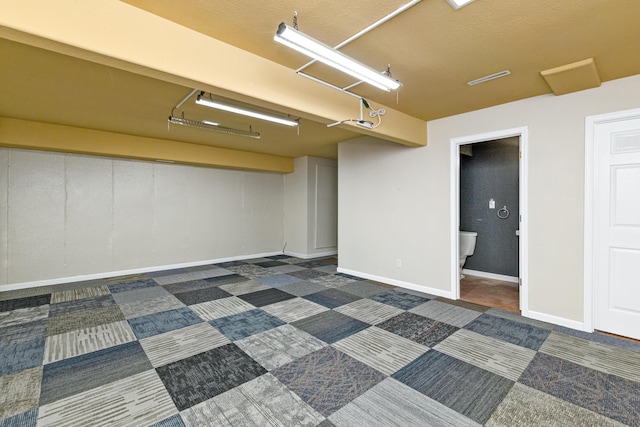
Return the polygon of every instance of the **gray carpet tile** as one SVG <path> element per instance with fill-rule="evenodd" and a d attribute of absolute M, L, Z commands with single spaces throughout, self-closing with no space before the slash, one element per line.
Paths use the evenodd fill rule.
<path fill-rule="evenodd" d="M 266 373 L 265 369 L 243 352 L 235 344 L 228 344 L 157 368 L 156 370 L 179 411 L 184 410 L 209 399 Z"/>
<path fill-rule="evenodd" d="M 412 309 L 411 308 L 410 312 L 458 327 L 462 327 L 481 315 L 480 312 L 434 300 L 431 300 Z"/>
<path fill-rule="evenodd" d="M 268 268 L 286 265 L 288 265 L 289 264 L 280 261 L 274 260 L 268 260 L 263 262 L 253 263 L 261 267 Z"/>
<path fill-rule="evenodd" d="M 119 281 L 107 285 L 111 294 L 115 294 L 121 292 L 126 292 L 138 289 L 159 286 L 154 280 L 144 276 L 136 280 L 128 281 Z"/>
<path fill-rule="evenodd" d="M 346 277 L 342 277 L 336 274 L 337 275 L 327 275 L 315 277 L 307 280 L 310 282 L 325 286 L 331 288 L 339 288 L 345 285 L 355 282 L 355 280 Z"/>
<path fill-rule="evenodd" d="M 44 345 L 46 341 L 44 337 L 38 337 L 34 338 L 24 339 L 14 343 L 0 346 L 0 375 L 8 375 L 26 369 L 42 365 L 44 354 Z"/>
<path fill-rule="evenodd" d="M 432 349 L 392 376 L 394 378 L 414 389 L 481 424 L 485 423 L 514 384 L 512 381 L 439 352 Z"/>
<path fill-rule="evenodd" d="M 51 303 L 62 303 L 82 299 L 92 298 L 97 297 L 103 295 L 109 295 L 110 291 L 106 285 L 98 285 L 100 286 L 89 287 L 77 289 L 72 289 L 54 292 L 52 293 L 51 298 Z"/>
<path fill-rule="evenodd" d="M 145 338 L 140 340 L 140 344 L 152 365 L 156 367 L 162 366 L 226 344 L 231 343 L 228 339 L 211 325 L 207 323 L 199 323 L 194 325 Z"/>
<path fill-rule="evenodd" d="M 56 426 L 83 427 L 91 425 L 149 425 L 175 414 L 177 410 L 165 388 L 154 370 L 149 370 L 54 402 L 40 407 L 38 417 L 38 425 Z"/>
<path fill-rule="evenodd" d="M 31 427 L 37 425 L 37 421 L 38 409 L 33 409 L 5 419 L 0 419 L 0 427 Z"/>
<path fill-rule="evenodd" d="M 550 333 L 549 330 L 540 328 L 523 323 L 489 315 L 485 313 L 473 321 L 463 327 L 464 328 L 478 333 L 505 341 L 514 344 L 529 348 L 537 351 Z"/>
<path fill-rule="evenodd" d="M 37 339 L 44 338 L 46 335 L 48 324 L 47 318 L 42 318 L 38 316 L 37 320 L 31 321 L 27 321 L 27 319 L 21 323 L 14 323 L 9 326 L 1 327 L 0 330 L 0 342 L 4 346 L 8 346 L 16 344 L 23 341 L 30 341 Z M 23 309 L 19 311 L 31 310 L 32 309 Z"/>
<path fill-rule="evenodd" d="M 329 308 L 334 308 L 362 299 L 355 295 L 333 288 L 310 294 L 304 297 L 306 299 Z"/>
<path fill-rule="evenodd" d="M 209 288 L 219 286 L 220 284 L 215 282 L 211 282 L 208 280 L 201 279 L 197 280 L 194 280 L 183 282 L 174 283 L 166 285 L 162 285 L 162 288 L 168 292 L 174 295 L 179 293 L 192 291 L 196 290 Z M 248 279 L 238 275 L 232 275 L 228 276 L 222 276 L 228 280 L 233 279 L 237 279 L 228 283 L 232 283 L 241 282 L 248 280 Z M 227 284 L 226 282 L 221 284 Z"/>
<path fill-rule="evenodd" d="M 51 317 L 50 316 L 47 332 L 49 336 L 61 334 L 79 329 L 92 327 L 116 322 L 125 320 L 124 315 L 116 304 L 102 308 L 99 308 Z"/>
<path fill-rule="evenodd" d="M 289 273 L 290 275 L 301 279 L 302 280 L 307 280 L 316 278 L 326 276 L 330 274 L 317 269 L 306 269 L 302 270 L 296 271 Z M 323 266 L 319 268 L 325 268 L 328 266 Z"/>
<path fill-rule="evenodd" d="M 409 310 L 428 301 L 428 299 L 393 289 L 383 293 L 372 296 L 370 299 L 405 310 Z"/>
<path fill-rule="evenodd" d="M 263 290 L 269 289 L 271 287 L 264 284 L 254 280 L 247 280 L 245 281 L 222 285 L 218 287 L 224 290 L 230 294 L 236 296 Z"/>
<path fill-rule="evenodd" d="M 248 277 L 230 272 L 229 273 L 231 274 L 227 274 L 215 277 L 205 278 L 204 281 L 214 286 L 222 286 L 227 284 L 238 283 L 246 281 L 251 279 Z"/>
<path fill-rule="evenodd" d="M 403 313 L 403 310 L 388 305 L 373 301 L 369 299 L 364 298 L 336 308 L 335 311 L 341 313 L 372 325 L 377 324 Z"/>
<path fill-rule="evenodd" d="M 321 349 L 327 345 L 327 344 L 308 334 L 290 325 L 285 325 L 247 337 L 234 343 L 260 364 L 270 371 L 293 361 L 301 357 Z"/>
<path fill-rule="evenodd" d="M 285 263 L 283 261 L 282 265 L 277 266 L 269 268 L 274 272 L 280 274 L 286 274 L 292 272 L 303 270 L 305 270 L 305 268 L 294 264 L 291 264 Z"/>
<path fill-rule="evenodd" d="M 279 318 L 288 323 L 294 322 L 320 313 L 329 310 L 327 307 L 315 303 L 299 297 L 261 307 L 263 310 Z"/>
<path fill-rule="evenodd" d="M 49 317 L 50 304 L 33 307 L 29 307 L 10 311 L 0 312 L 0 333 L 1 334 L 1 329 L 9 327 L 22 325 L 28 322 L 34 322 L 40 320 L 45 320 Z M 1 335 L 0 336 L 0 341 L 5 342 Z"/>
<path fill-rule="evenodd" d="M 294 296 L 284 291 L 274 288 L 264 290 L 237 296 L 241 299 L 256 307 L 260 307 L 294 298 Z"/>
<path fill-rule="evenodd" d="M 40 400 L 40 405 L 48 404 L 58 400 L 134 375 L 153 368 L 142 348 L 138 342 L 131 342 L 45 365 L 43 370 Z"/>
<path fill-rule="evenodd" d="M 127 321 L 123 320 L 117 322 L 90 327 L 67 332 L 58 335 L 48 336 L 46 339 L 44 349 L 44 362 L 45 364 L 103 349 L 128 342 L 134 341 L 136 337 Z"/>
<path fill-rule="evenodd" d="M 189 308 L 194 312 L 202 319 L 206 321 L 228 316 L 250 310 L 256 308 L 252 304 L 248 303 L 237 297 L 231 297 L 202 303 L 190 306 Z"/>
<path fill-rule="evenodd" d="M 215 300 L 232 296 L 231 294 L 218 287 L 207 288 L 174 294 L 176 298 L 186 305 L 191 305 L 213 300 Z"/>
<path fill-rule="evenodd" d="M 258 265 L 264 263 L 268 263 L 274 261 L 273 259 L 264 257 L 257 257 L 259 258 L 254 258 L 243 260 L 245 263 L 250 264 Z"/>
<path fill-rule="evenodd" d="M 257 278 L 270 276 L 276 274 L 276 273 L 269 269 L 252 264 L 245 264 L 229 267 L 227 269 L 239 275 L 241 275 L 251 279 L 257 279 Z"/>
<path fill-rule="evenodd" d="M 186 427 L 179 413 L 174 415 L 151 425 L 150 427 Z"/>
<path fill-rule="evenodd" d="M 464 329 L 460 329 L 434 347 L 435 350 L 507 378 L 516 382 L 536 354 L 536 352 L 532 350 L 472 332 Z"/>
<path fill-rule="evenodd" d="M 51 295 L 50 293 L 47 294 L 39 295 L 0 301 L 0 312 L 12 311 L 14 310 L 45 305 L 50 303 Z"/>
<path fill-rule="evenodd" d="M 557 332 L 591 341 L 597 342 L 615 347 L 620 348 L 638 353 L 640 353 L 640 342 L 612 336 L 597 332 L 591 333 L 580 331 L 573 329 L 555 325 L 553 330 Z"/>
<path fill-rule="evenodd" d="M 519 380 L 523 384 L 618 421 L 631 426 L 640 426 L 640 383 L 578 365 L 572 362 L 542 353 L 538 352 Z"/>
<path fill-rule="evenodd" d="M 321 267 L 317 267 L 312 270 L 314 270 L 319 271 L 325 273 L 332 274 L 336 274 L 337 272 L 337 265 L 333 264 L 329 264 Z"/>
<path fill-rule="evenodd" d="M 340 287 L 342 291 L 354 294 L 363 298 L 367 298 L 380 293 L 386 292 L 388 288 L 371 283 L 367 281 L 352 281 Z"/>
<path fill-rule="evenodd" d="M 299 396 L 308 404 L 323 415 L 328 416 L 384 379 L 384 375 L 363 363 L 331 347 L 327 347 L 298 359 L 273 371 L 273 375 Z"/>
<path fill-rule="evenodd" d="M 640 353 L 625 350 L 571 336 L 556 332 L 552 332 L 540 348 L 540 352 L 564 359 L 583 366 L 603 372 L 619 376 L 633 381 L 640 382 Z"/>
<path fill-rule="evenodd" d="M 305 281 L 279 287 L 279 289 L 286 292 L 296 296 L 303 296 L 307 295 L 324 290 L 330 288 L 321 284 L 315 283 L 308 281 Z"/>
<path fill-rule="evenodd" d="M 160 285 L 167 285 L 184 282 L 208 279 L 233 274 L 233 271 L 223 268 L 216 267 L 207 270 L 193 271 L 154 278 L 155 282 Z"/>
<path fill-rule="evenodd" d="M 391 378 L 387 378 L 330 416 L 329 420 L 337 427 L 369 427 L 373 426 L 386 427 L 421 427 L 425 426 L 444 427 L 479 427 L 479 424 L 438 402 Z"/>
<path fill-rule="evenodd" d="M 437 344 L 458 330 L 457 327 L 450 325 L 409 312 L 405 312 L 377 325 L 380 328 L 414 341 L 426 346 L 431 347 Z"/>
<path fill-rule="evenodd" d="M 140 339 L 196 324 L 202 322 L 201 318 L 187 307 L 171 310 L 130 319 L 128 321 L 137 338 Z"/>
<path fill-rule="evenodd" d="M 484 306 L 460 300 L 451 300 L 443 297 L 439 297 L 435 300 L 442 302 L 460 307 L 481 312 L 481 313 L 486 312 L 490 308 Z"/>
<path fill-rule="evenodd" d="M 554 325 L 549 323 L 537 320 L 524 317 L 516 313 L 511 312 L 495 308 L 489 308 L 485 313 L 493 316 L 518 322 L 527 324 L 542 329 L 553 330 Z"/>
<path fill-rule="evenodd" d="M 145 281 L 150 279 L 150 276 L 145 273 L 141 273 L 139 274 L 135 274 L 119 276 L 107 278 L 103 279 L 104 284 L 108 286 L 120 284 L 125 284 L 130 282 Z"/>
<path fill-rule="evenodd" d="M 623 424 L 563 400 L 539 391 L 521 384 L 515 384 L 485 425 L 489 427 L 518 427 L 541 426 L 557 427 L 576 426 L 604 426 L 613 427 L 622 426 Z"/>
<path fill-rule="evenodd" d="M 42 366 L 38 366 L 32 368 L 21 370 L 18 372 L 0 376 L 0 420 L 15 416 L 38 407 L 39 403 L 40 390 L 42 377 Z M 17 418 L 14 425 L 21 425 L 16 422 L 23 420 Z"/>
<path fill-rule="evenodd" d="M 391 375 L 427 351 L 428 348 L 407 339 L 375 327 L 371 327 L 332 344 L 333 347 L 370 366 L 386 375 Z"/>
<path fill-rule="evenodd" d="M 335 311 L 329 310 L 304 319 L 293 322 L 290 324 L 306 332 L 327 343 L 332 343 L 340 340 L 367 328 L 368 324 Z"/>
<path fill-rule="evenodd" d="M 315 427 L 325 418 L 300 399 L 270 374 L 266 374 L 192 407 L 180 413 L 186 426 L 194 426 L 211 425 L 232 427 L 237 426 L 302 426 Z"/>
<path fill-rule="evenodd" d="M 407 289 L 403 288 L 402 291 L 408 294 L 414 295 L 431 300 L 437 298 L 437 296 L 416 290 L 412 289 Z"/>
<path fill-rule="evenodd" d="M 104 295 L 100 295 L 92 298 L 87 298 L 57 303 L 53 303 L 49 305 L 49 315 L 53 317 L 68 314 L 100 308 L 105 308 L 113 306 L 117 303 L 116 302 L 111 294 Z M 41 307 L 47 307 L 46 305 Z"/>
<path fill-rule="evenodd" d="M 284 321 L 260 309 L 256 309 L 229 316 L 212 320 L 209 323 L 216 327 L 219 331 L 232 341 L 239 340 L 258 333 L 284 325 Z"/>
<path fill-rule="evenodd" d="M 275 274 L 265 277 L 259 277 L 255 279 L 257 281 L 271 287 L 278 287 L 291 284 L 296 283 L 303 281 L 303 279 L 294 276 L 289 274 Z"/>
<path fill-rule="evenodd" d="M 180 308 L 185 307 L 185 304 L 170 294 L 169 295 L 128 303 L 119 304 L 120 309 L 124 315 L 126 319 L 130 319 L 147 315 Z"/>
<path fill-rule="evenodd" d="M 112 295 L 113 299 L 119 304 L 124 304 L 137 302 L 144 301 L 156 298 L 165 297 L 171 295 L 166 289 L 160 286 L 153 286 L 116 293 Z"/>

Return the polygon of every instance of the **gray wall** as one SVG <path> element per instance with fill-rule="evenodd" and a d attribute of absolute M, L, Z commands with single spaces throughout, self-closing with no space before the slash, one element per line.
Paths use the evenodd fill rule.
<path fill-rule="evenodd" d="M 460 173 L 460 230 L 479 232 L 474 255 L 467 258 L 464 268 L 497 274 L 518 277 L 518 238 L 514 232 L 518 229 L 519 199 L 519 158 L 518 137 L 495 141 L 473 144 L 472 156 L 461 154 Z M 500 219 L 497 215 L 498 210 L 505 205 L 510 213 L 508 219 Z M 492 197 L 495 201 L 496 209 L 489 209 L 489 201 Z"/>

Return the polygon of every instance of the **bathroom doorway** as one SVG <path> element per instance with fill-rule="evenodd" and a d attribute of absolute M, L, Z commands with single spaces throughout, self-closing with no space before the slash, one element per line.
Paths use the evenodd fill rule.
<path fill-rule="evenodd" d="M 452 168 L 452 248 L 455 247 L 455 268 L 452 261 L 452 293 L 457 299 L 527 315 L 526 268 L 526 185 L 526 127 L 505 131 L 454 139 L 451 146 Z M 468 243 L 460 241 L 460 231 L 477 233 L 473 254 L 465 257 L 462 252 L 470 253 Z M 468 239 L 468 233 L 463 233 L 463 239 Z"/>

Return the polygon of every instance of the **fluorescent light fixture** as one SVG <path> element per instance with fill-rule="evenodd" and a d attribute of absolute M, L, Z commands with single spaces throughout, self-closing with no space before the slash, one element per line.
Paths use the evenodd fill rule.
<path fill-rule="evenodd" d="M 511 74 L 510 70 L 505 70 L 500 72 L 486 76 L 467 82 L 468 85 L 472 86 L 477 84 L 482 83 L 495 79 L 506 76 Z"/>
<path fill-rule="evenodd" d="M 202 123 L 213 126 L 219 126 L 220 124 L 220 123 L 207 120 L 202 120 Z"/>
<path fill-rule="evenodd" d="M 465 6 L 474 1 L 475 0 L 447 0 L 450 5 L 456 10 L 457 10 Z"/>
<path fill-rule="evenodd" d="M 170 123 L 175 124 L 207 130 L 211 130 L 217 132 L 228 134 L 248 137 L 258 139 L 260 139 L 260 133 L 256 132 L 249 131 L 245 131 L 240 129 L 229 128 L 217 125 L 213 125 L 205 122 L 206 121 L 197 121 L 188 119 L 181 117 L 169 116 L 168 121 Z"/>
<path fill-rule="evenodd" d="M 299 121 L 273 116 L 269 115 L 225 104 L 205 98 L 201 93 L 196 100 L 196 104 L 205 106 L 237 114 L 255 118 L 289 126 L 297 126 Z"/>
<path fill-rule="evenodd" d="M 361 81 L 365 82 L 388 92 L 392 89 L 395 90 L 400 87 L 400 83 L 390 77 L 367 66 L 353 59 L 331 47 L 308 36 L 289 26 L 281 22 L 274 37 L 274 40 L 295 50 L 354 77 Z"/>

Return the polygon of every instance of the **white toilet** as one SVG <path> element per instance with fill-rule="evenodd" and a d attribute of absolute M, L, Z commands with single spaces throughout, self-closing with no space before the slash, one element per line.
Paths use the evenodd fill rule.
<path fill-rule="evenodd" d="M 463 278 L 462 271 L 464 265 L 467 257 L 473 255 L 475 248 L 477 236 L 477 232 L 459 231 L 459 264 L 460 278 Z"/>

